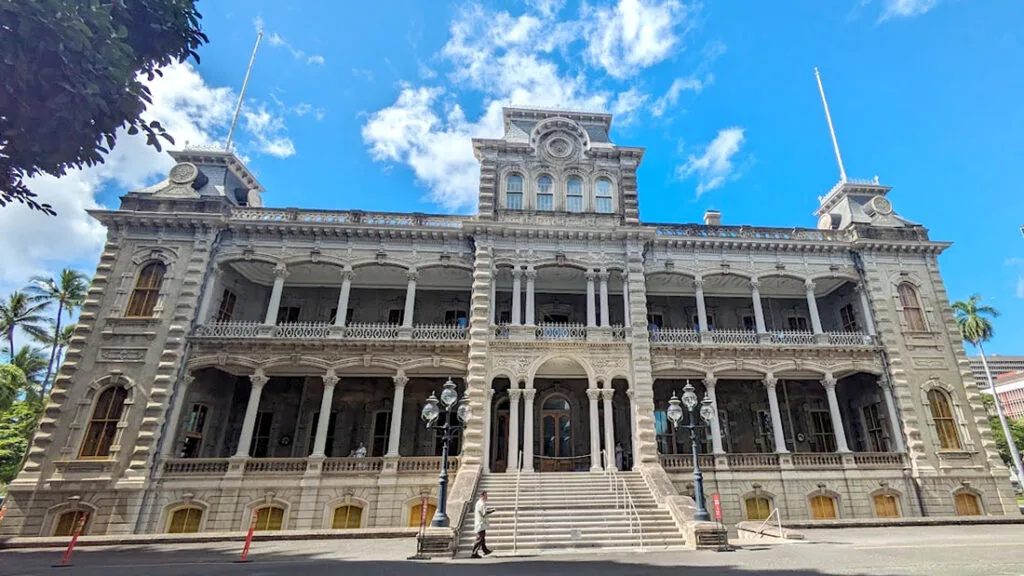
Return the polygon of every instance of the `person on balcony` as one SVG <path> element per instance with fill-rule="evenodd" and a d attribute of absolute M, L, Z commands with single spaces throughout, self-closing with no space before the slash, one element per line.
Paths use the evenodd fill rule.
<path fill-rule="evenodd" d="M 367 449 L 364 442 L 360 442 L 358 447 L 354 453 L 354 457 L 359 458 L 365 458 L 367 454 Z"/>

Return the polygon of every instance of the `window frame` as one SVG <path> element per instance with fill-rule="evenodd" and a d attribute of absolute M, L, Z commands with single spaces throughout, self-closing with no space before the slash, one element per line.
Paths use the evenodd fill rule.
<path fill-rule="evenodd" d="M 772 499 L 766 495 L 762 494 L 753 494 L 743 498 L 743 511 L 747 521 L 766 520 L 771 513 L 772 505 Z M 751 502 L 755 502 L 756 512 L 760 513 L 760 502 L 763 502 L 765 506 L 765 512 L 763 516 L 759 514 L 757 517 L 751 515 Z"/>
<path fill-rule="evenodd" d="M 369 448 L 369 455 L 372 457 L 382 457 L 387 453 L 390 437 L 391 422 L 393 411 L 389 409 L 387 410 L 378 410 L 374 412 L 372 422 L 373 428 L 371 431 L 371 445 Z M 384 430 L 383 434 L 377 434 L 378 419 L 383 416 L 385 419 Z M 378 448 L 378 440 L 381 444 Z"/>
<path fill-rule="evenodd" d="M 286 509 L 281 505 L 270 503 L 272 504 L 265 504 L 256 508 L 256 518 L 254 531 L 281 531 L 285 529 Z M 276 528 L 270 527 L 274 522 L 274 511 L 280 511 L 280 518 L 276 520 Z M 264 525 L 263 527 L 260 526 L 261 520 L 260 516 L 267 510 L 265 519 L 263 519 Z"/>
<path fill-rule="evenodd" d="M 192 402 L 186 415 L 183 424 L 183 435 L 180 458 L 200 458 L 202 453 L 203 443 L 205 436 L 205 426 L 209 420 L 210 408 L 208 404 L 201 402 Z M 188 456 L 186 453 L 190 445 L 188 441 L 195 438 L 194 451 L 194 455 Z M 193 414 L 199 414 L 195 419 L 192 418 Z"/>
<path fill-rule="evenodd" d="M 918 288 L 912 283 L 908 281 L 903 281 L 898 284 L 896 289 L 897 299 L 899 304 L 901 317 L 904 325 L 909 332 L 928 332 L 929 330 L 922 299 Z"/>
<path fill-rule="evenodd" d="M 835 496 L 828 494 L 812 494 L 808 499 L 809 506 L 812 520 L 831 520 L 839 518 L 838 508 L 838 500 Z M 831 515 L 819 516 L 819 512 L 820 504 L 826 501 L 831 504 Z"/>
<path fill-rule="evenodd" d="M 237 300 L 237 295 L 229 288 L 225 288 L 222 294 L 217 313 L 215 317 L 215 322 L 229 322 L 232 320 L 235 307 Z"/>
<path fill-rule="evenodd" d="M 105 387 L 95 395 L 92 411 L 85 427 L 85 431 L 81 441 L 77 460 L 103 460 L 112 459 L 114 452 L 113 448 L 118 440 L 120 424 L 124 419 L 128 397 L 128 389 L 119 384 Z M 97 414 L 107 394 L 121 395 L 120 402 L 115 402 L 113 398 L 105 405 L 106 410 L 103 418 L 97 418 Z M 87 454 L 86 448 L 90 445 L 92 433 L 94 426 L 102 426 L 100 432 L 101 436 L 97 437 L 91 453 Z M 111 410 L 117 407 L 116 417 L 111 417 Z M 106 450 L 100 450 L 104 442 L 106 442 Z M 104 441 L 109 433 L 109 442 Z"/>
<path fill-rule="evenodd" d="M 504 207 L 507 210 L 524 210 L 524 204 L 525 180 L 521 174 L 517 173 L 509 173 L 504 180 L 504 194 L 505 198 Z M 518 179 L 518 190 L 514 192 L 511 185 L 513 179 Z M 512 198 L 514 195 L 517 199 L 518 205 L 513 207 Z"/>
<path fill-rule="evenodd" d="M 169 513 L 165 533 L 172 534 L 185 534 L 198 533 L 202 531 L 204 516 L 205 518 L 205 510 L 201 507 L 193 505 L 185 505 L 172 509 Z M 188 522 L 191 512 L 198 512 L 198 518 L 194 523 L 195 530 L 184 530 L 189 527 Z M 182 530 L 174 530 L 175 526 L 175 518 L 181 513 L 185 513 L 185 518 L 182 524 Z"/>
<path fill-rule="evenodd" d="M 941 452 L 957 452 L 964 451 L 964 440 L 961 436 L 951 395 L 944 389 L 932 386 L 926 393 L 929 411 L 936 437 L 937 450 Z M 955 446 L 951 445 L 947 446 L 950 432 L 955 442 Z M 941 414 L 943 406 L 948 413 Z"/>
<path fill-rule="evenodd" d="M 871 495 L 874 514 L 876 518 L 898 518 L 902 517 L 902 513 L 900 505 L 899 498 L 896 494 L 889 492 L 882 492 Z M 879 504 L 880 500 L 884 500 L 887 502 L 886 506 L 890 506 L 895 514 L 886 514 L 880 509 Z"/>
<path fill-rule="evenodd" d="M 954 494 L 954 514 L 957 516 L 980 516 L 985 514 L 980 495 L 970 491 L 962 490 Z M 970 498 L 971 506 L 974 512 L 962 513 L 961 500 Z"/>
<path fill-rule="evenodd" d="M 595 181 L 594 204 L 594 212 L 604 214 L 613 214 L 615 211 L 615 200 L 612 181 L 606 177 L 600 177 Z M 602 200 L 607 200 L 607 210 L 602 210 Z M 607 187 L 606 194 L 602 194 L 602 183 L 606 183 Z"/>
<path fill-rule="evenodd" d="M 565 211 L 571 213 L 582 213 L 586 211 L 584 200 L 585 195 L 583 183 L 583 179 L 575 174 L 566 178 L 565 189 L 565 196 L 566 200 L 565 207 Z M 570 194 L 571 186 L 574 182 L 579 184 L 578 194 Z M 578 210 L 574 209 L 572 199 L 578 199 L 579 206 Z"/>
<path fill-rule="evenodd" d="M 362 528 L 362 524 L 364 508 L 356 503 L 351 503 L 337 505 L 333 507 L 331 515 L 331 524 L 330 529 L 335 530 L 349 530 Z M 338 522 L 338 514 L 343 508 L 346 512 L 345 517 L 346 525 L 341 527 L 337 526 Z M 351 526 L 352 514 L 352 510 L 358 511 L 356 526 Z"/>
<path fill-rule="evenodd" d="M 168 265 L 161 260 L 151 260 L 142 264 L 137 275 L 124 312 L 124 318 L 154 318 L 159 304 L 164 282 L 168 272 Z M 150 269 L 159 271 L 150 274 Z"/>
<path fill-rule="evenodd" d="M 852 303 L 847 303 L 840 308 L 840 318 L 843 331 L 848 332 L 859 332 L 860 330 L 857 319 L 856 312 Z"/>
<path fill-rule="evenodd" d="M 547 174 L 543 174 L 536 179 L 536 184 L 537 188 L 536 195 L 536 211 L 555 211 L 555 200 L 554 202 L 555 192 L 554 179 Z M 546 180 L 548 186 L 545 192 L 541 185 L 542 180 Z M 543 196 L 548 202 L 548 207 L 543 207 L 541 200 Z"/>

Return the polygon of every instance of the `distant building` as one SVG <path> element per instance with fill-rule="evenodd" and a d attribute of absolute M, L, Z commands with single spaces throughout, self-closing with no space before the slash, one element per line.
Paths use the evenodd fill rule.
<path fill-rule="evenodd" d="M 993 377 L 1010 372 L 1024 371 L 1024 356 L 1012 356 L 990 355 L 985 357 Z M 987 380 L 982 362 L 980 356 L 969 356 L 970 364 L 974 377 L 980 388 L 987 388 Z"/>
<path fill-rule="evenodd" d="M 1017 419 L 1024 418 L 1024 371 L 1018 371 L 1009 373 L 1002 374 L 996 378 L 995 382 L 996 386 L 996 392 L 999 396 L 1004 408 L 1007 417 L 1011 419 Z M 981 391 L 986 394 L 992 394 L 984 386 Z"/>

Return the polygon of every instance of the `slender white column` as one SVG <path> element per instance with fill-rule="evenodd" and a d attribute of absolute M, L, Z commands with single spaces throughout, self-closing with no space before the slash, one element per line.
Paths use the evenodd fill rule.
<path fill-rule="evenodd" d="M 605 445 L 605 464 L 606 470 L 615 468 L 615 443 L 613 407 L 613 400 L 614 390 L 609 382 L 606 388 L 602 390 L 603 408 L 605 417 L 604 421 Z"/>
<path fill-rule="evenodd" d="M 587 388 L 587 393 L 589 400 L 589 421 L 590 435 L 591 457 L 591 471 L 601 471 L 600 456 L 600 447 L 598 403 L 598 399 L 602 391 L 595 387 Z"/>
<path fill-rule="evenodd" d="M 535 284 L 536 272 L 530 264 L 525 272 L 526 280 L 526 297 L 525 324 L 529 326 L 535 325 Z"/>
<path fill-rule="evenodd" d="M 351 284 L 353 273 L 351 269 L 346 267 L 341 273 L 342 283 L 337 304 L 337 309 L 335 321 L 335 326 L 346 326 L 348 304 L 351 290 Z"/>
<path fill-rule="evenodd" d="M 324 390 L 322 396 L 313 450 L 311 456 L 316 457 L 324 457 L 333 401 L 333 394 L 339 379 L 332 369 L 322 377 Z"/>
<path fill-rule="evenodd" d="M 883 395 L 886 406 L 890 428 L 892 432 L 893 444 L 895 451 L 901 453 L 906 452 L 906 448 L 901 429 L 901 422 L 896 407 L 891 387 L 885 384 L 883 380 L 879 379 L 878 383 L 883 392 Z"/>
<path fill-rule="evenodd" d="M 494 390 L 490 387 L 485 394 L 485 398 L 483 420 L 484 435 L 483 444 L 483 455 L 484 472 L 491 473 L 491 442 L 493 429 L 492 422 L 492 409 Z"/>
<path fill-rule="evenodd" d="M 523 390 L 516 388 L 510 388 L 508 392 L 509 396 L 509 428 L 507 453 L 508 463 L 505 471 L 516 471 L 518 466 L 519 450 L 519 406 L 520 400 Z"/>
<path fill-rule="evenodd" d="M 812 327 L 814 334 L 820 334 L 823 332 L 815 296 L 814 291 L 814 282 L 808 279 L 805 283 L 807 302 L 811 318 Z"/>
<path fill-rule="evenodd" d="M 265 318 L 264 324 L 269 325 L 275 325 L 282 295 L 285 280 L 288 275 L 288 271 L 284 264 L 279 264 L 274 267 L 273 273 L 275 278 Z"/>
<path fill-rule="evenodd" d="M 588 270 L 586 273 L 586 278 L 587 284 L 586 288 L 587 298 L 587 326 L 592 327 L 596 327 L 597 325 L 595 302 L 595 272 Z"/>
<path fill-rule="evenodd" d="M 752 301 L 755 319 L 756 329 L 759 334 L 763 334 L 767 332 L 765 324 L 763 311 L 759 288 L 759 280 L 752 280 L 751 283 Z"/>
<path fill-rule="evenodd" d="M 607 328 L 610 324 L 609 319 L 608 284 L 609 274 L 607 271 L 603 270 L 598 273 L 599 285 L 600 311 L 600 325 Z"/>
<path fill-rule="evenodd" d="M 825 389 L 837 448 L 837 452 L 850 452 L 847 442 L 840 409 L 836 393 L 836 389 L 837 381 L 832 374 L 827 374 L 821 381 L 821 383 Z"/>
<path fill-rule="evenodd" d="M 621 275 L 623 286 L 623 293 L 622 291 L 623 298 L 624 320 L 624 326 L 631 326 L 630 306 L 628 284 L 629 275 L 627 270 L 620 273 Z"/>
<path fill-rule="evenodd" d="M 418 275 L 417 271 L 410 271 L 407 275 L 408 280 L 403 323 L 403 327 L 409 328 L 413 326 L 416 290 L 416 286 Z"/>
<path fill-rule="evenodd" d="M 517 265 L 511 271 L 513 279 L 511 322 L 512 325 L 517 326 L 522 325 L 521 304 L 522 272 Z"/>
<path fill-rule="evenodd" d="M 776 453 L 787 453 L 789 452 L 786 446 L 784 433 L 776 389 L 777 379 L 769 374 L 763 381 L 767 392 L 773 428 L 773 436 Z"/>
<path fill-rule="evenodd" d="M 714 421 L 710 424 L 712 435 L 712 450 L 713 454 L 726 454 L 722 443 L 721 430 L 721 424 L 719 421 L 719 413 L 717 403 L 716 390 L 717 378 L 711 374 L 707 374 L 703 381 L 709 398 L 714 409 Z"/>
<path fill-rule="evenodd" d="M 492 268 L 490 281 L 488 307 L 489 309 L 489 323 L 494 326 L 496 317 L 496 296 L 497 274 L 497 270 L 493 269 Z"/>
<path fill-rule="evenodd" d="M 534 419 L 534 403 L 536 390 L 532 388 L 522 390 L 524 405 L 523 450 L 523 472 L 534 472 L 534 467 L 533 463 L 534 457 L 534 431 L 536 427 L 536 423 Z"/>
<path fill-rule="evenodd" d="M 389 437 L 388 450 L 386 456 L 391 457 L 396 457 L 400 456 L 400 448 L 402 419 L 404 403 L 404 390 L 407 383 L 408 379 L 403 371 L 399 370 L 397 374 L 393 377 L 394 387 L 391 422 L 389 433 Z"/>
<path fill-rule="evenodd" d="M 626 394 L 629 400 L 629 421 L 631 445 L 630 449 L 635 456 L 639 444 L 638 438 L 639 436 L 639 431 L 637 425 L 637 407 L 635 395 L 635 391 L 632 389 L 627 389 Z"/>
<path fill-rule="evenodd" d="M 704 297 L 703 284 L 703 279 L 698 277 L 693 283 L 695 290 L 696 301 L 697 305 L 698 323 L 698 328 L 701 333 L 709 331 L 708 330 L 706 308 Z"/>
<path fill-rule="evenodd" d="M 250 376 L 251 385 L 251 389 L 243 421 L 239 442 L 234 457 L 248 457 L 253 435 L 255 423 L 259 408 L 262 391 L 263 387 L 269 379 L 261 370 L 257 369 L 255 373 Z"/>
<path fill-rule="evenodd" d="M 874 325 L 869 299 L 866 288 L 863 283 L 858 283 L 855 289 L 859 295 L 865 329 L 869 335 L 874 336 L 876 335 L 876 329 Z"/>

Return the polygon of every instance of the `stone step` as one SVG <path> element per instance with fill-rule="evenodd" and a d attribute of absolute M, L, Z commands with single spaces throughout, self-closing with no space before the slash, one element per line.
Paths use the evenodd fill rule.
<path fill-rule="evenodd" d="M 627 524 L 591 525 L 574 525 L 554 526 L 542 528 L 532 527 L 526 530 L 522 526 L 516 531 L 510 527 L 506 529 L 489 529 L 487 534 L 488 538 L 511 537 L 514 533 L 518 533 L 520 537 L 529 536 L 549 536 L 554 537 L 567 536 L 577 531 L 583 535 L 604 534 L 610 537 L 625 536 L 639 534 L 639 527 L 635 524 L 631 527 Z M 643 532 L 644 536 L 681 537 L 674 524 L 657 525 L 653 526 L 648 523 L 643 523 Z M 472 533 L 463 534 L 462 540 L 471 540 L 476 536 Z"/>
<path fill-rule="evenodd" d="M 521 536 L 515 540 L 515 545 L 518 550 L 539 549 L 578 549 L 582 548 L 597 549 L 614 549 L 619 548 L 636 549 L 641 547 L 641 540 L 638 534 L 630 537 L 618 537 L 610 538 L 602 536 L 591 537 L 581 536 L 577 538 L 568 537 L 564 538 L 525 538 Z M 649 537 L 645 534 L 642 542 L 644 547 L 686 546 L 682 535 L 673 538 Z M 488 547 L 496 551 L 511 551 L 513 547 L 513 541 L 511 537 L 499 539 L 493 539 L 488 535 Z M 459 546 L 465 555 L 472 547 L 472 541 L 468 541 L 468 545 Z"/>

